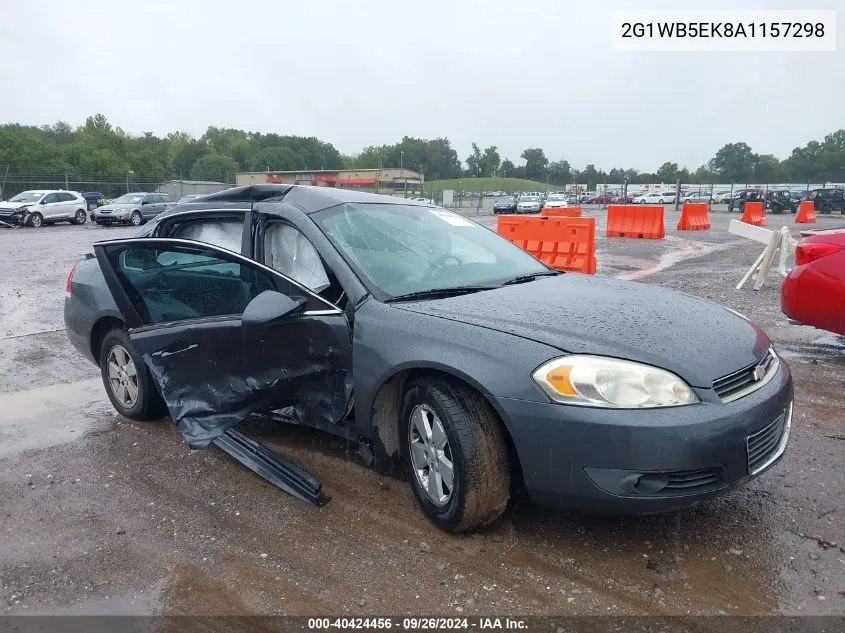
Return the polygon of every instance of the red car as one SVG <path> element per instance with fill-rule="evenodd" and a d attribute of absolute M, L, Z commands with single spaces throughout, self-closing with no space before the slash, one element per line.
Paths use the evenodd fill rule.
<path fill-rule="evenodd" d="M 795 258 L 796 265 L 782 283 L 781 296 L 782 312 L 795 321 L 845 336 L 845 228 L 817 231 L 802 232 L 803 240 L 797 245 Z"/>
<path fill-rule="evenodd" d="M 594 196 L 585 201 L 589 204 L 610 204 L 616 202 L 617 196 L 613 194 L 608 193 L 606 194 L 601 194 Z"/>

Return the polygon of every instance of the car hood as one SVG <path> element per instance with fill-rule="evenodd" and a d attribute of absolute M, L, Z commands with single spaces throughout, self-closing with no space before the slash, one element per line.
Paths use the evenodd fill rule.
<path fill-rule="evenodd" d="M 139 204 L 110 204 L 104 205 L 98 208 L 97 211 L 122 210 L 134 209 L 140 206 Z"/>
<path fill-rule="evenodd" d="M 653 285 L 575 274 L 563 275 L 450 298 L 393 304 L 397 308 L 440 317 L 497 330 L 542 343 L 566 352 L 605 355 L 659 366 L 677 374 L 694 387 L 711 388 L 714 380 L 752 364 L 763 358 L 770 346 L 770 340 L 760 328 L 716 303 Z"/>
<path fill-rule="evenodd" d="M 12 202 L 4 201 L 0 203 L 0 208 L 7 209 L 19 209 L 26 206 L 31 206 L 37 203 L 33 202 Z"/>

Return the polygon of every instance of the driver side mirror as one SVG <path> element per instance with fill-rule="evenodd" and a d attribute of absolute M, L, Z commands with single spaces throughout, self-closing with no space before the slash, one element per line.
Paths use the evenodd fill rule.
<path fill-rule="evenodd" d="M 241 320 L 243 328 L 269 327 L 288 317 L 301 313 L 304 309 L 307 302 L 305 298 L 293 298 L 278 292 L 269 290 L 261 293 L 250 301 L 243 313 Z"/>

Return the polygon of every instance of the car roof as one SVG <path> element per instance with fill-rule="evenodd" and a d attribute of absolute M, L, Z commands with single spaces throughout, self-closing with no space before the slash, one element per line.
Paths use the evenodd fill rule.
<path fill-rule="evenodd" d="M 411 199 L 338 188 L 302 185 L 258 184 L 233 188 L 203 196 L 202 204 L 217 203 L 233 203 L 284 202 L 292 204 L 309 214 L 344 203 L 401 204 L 420 206 L 434 206 L 429 203 Z"/>

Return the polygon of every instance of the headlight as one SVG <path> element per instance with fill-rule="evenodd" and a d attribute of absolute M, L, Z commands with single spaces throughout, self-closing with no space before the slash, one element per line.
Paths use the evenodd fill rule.
<path fill-rule="evenodd" d="M 623 360 L 597 356 L 573 355 L 551 360 L 538 368 L 532 375 L 533 380 L 554 402 L 565 404 L 622 409 L 678 406 L 696 403 L 698 399 L 692 390 L 682 379 L 668 371 L 651 366 Z"/>

